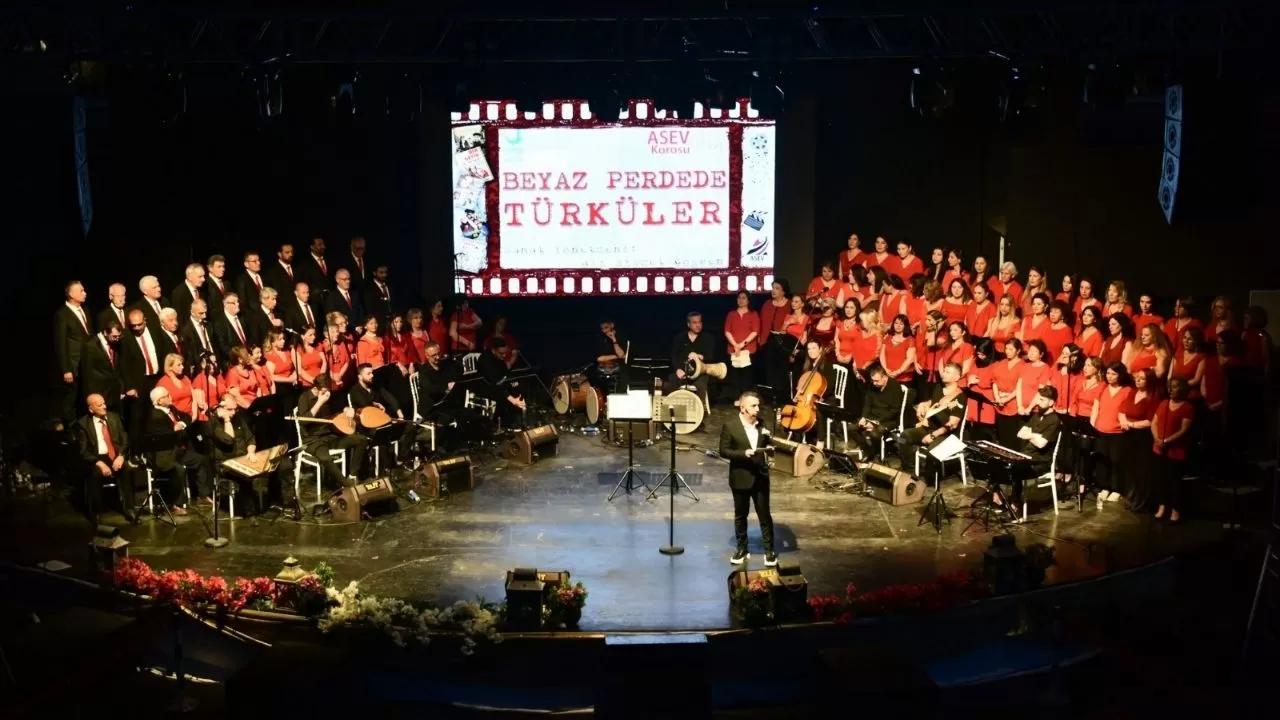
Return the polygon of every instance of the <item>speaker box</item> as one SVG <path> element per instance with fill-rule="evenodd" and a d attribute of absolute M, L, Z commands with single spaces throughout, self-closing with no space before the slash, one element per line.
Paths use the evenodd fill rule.
<path fill-rule="evenodd" d="M 379 478 L 344 488 L 329 499 L 329 506 L 334 520 L 338 522 L 358 522 L 364 513 L 375 506 L 379 509 L 393 511 L 397 509 L 394 489 L 387 478 Z"/>
<path fill-rule="evenodd" d="M 540 427 L 515 433 L 502 443 L 503 455 L 509 460 L 527 465 L 535 463 L 539 458 L 553 456 L 558 453 L 558 434 L 553 425 L 545 425 Z"/>
<path fill-rule="evenodd" d="M 864 476 L 867 494 L 873 498 L 897 507 L 922 502 L 927 485 L 908 473 L 885 466 L 873 463 L 866 468 Z"/>
<path fill-rule="evenodd" d="M 822 450 L 812 445 L 798 443 L 781 438 L 775 438 L 771 441 L 776 450 L 773 466 L 775 470 L 798 477 L 810 477 L 822 470 L 825 464 L 825 456 Z"/>
<path fill-rule="evenodd" d="M 611 442 L 622 445 L 632 442 L 655 441 L 654 422 L 631 422 L 609 420 L 607 424 L 607 434 Z"/>
<path fill-rule="evenodd" d="M 474 490 L 475 486 L 473 462 L 466 455 L 452 457 L 425 465 L 419 472 L 420 485 L 424 496 L 431 499 L 439 499 L 442 495 Z"/>

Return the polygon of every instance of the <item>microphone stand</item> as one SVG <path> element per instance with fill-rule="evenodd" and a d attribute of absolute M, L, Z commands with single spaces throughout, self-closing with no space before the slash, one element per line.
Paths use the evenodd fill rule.
<path fill-rule="evenodd" d="M 672 556 L 683 554 L 685 547 L 674 544 L 674 501 L 677 491 L 677 482 L 683 491 L 687 491 L 695 502 L 700 501 L 676 467 L 676 429 L 679 424 L 692 424 L 692 421 L 676 420 L 674 406 L 669 406 L 670 435 L 670 467 L 669 471 L 660 482 L 651 489 L 646 499 L 650 500 L 656 498 L 658 489 L 665 485 L 669 486 L 669 540 L 668 544 L 659 548 L 659 552 L 665 555 Z"/>

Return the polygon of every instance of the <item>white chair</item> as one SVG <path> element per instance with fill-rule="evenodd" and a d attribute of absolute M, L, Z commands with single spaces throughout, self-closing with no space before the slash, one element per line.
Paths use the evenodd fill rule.
<path fill-rule="evenodd" d="M 834 403 L 844 409 L 844 400 L 849 374 L 849 369 L 841 365 L 833 365 L 835 380 L 833 394 Z M 832 420 L 828 418 L 826 424 L 826 447 L 831 448 L 831 436 Z M 841 421 L 844 443 L 848 446 L 848 425 L 847 421 Z"/>
<path fill-rule="evenodd" d="M 477 374 L 477 364 L 480 357 L 480 352 L 474 352 L 463 355 L 462 362 L 463 376 Z"/>
<path fill-rule="evenodd" d="M 312 468 L 315 474 L 316 490 L 316 503 L 322 502 L 322 482 L 323 474 L 322 467 L 317 457 L 306 450 L 301 429 L 301 421 L 293 417 L 298 442 L 298 446 L 291 451 L 297 454 L 296 460 L 294 464 L 295 486 L 295 496 L 301 502 L 300 489 L 301 476 L 304 466 Z M 329 449 L 329 455 L 338 465 L 343 475 L 348 476 L 346 451 L 339 449 Z"/>
<path fill-rule="evenodd" d="M 1056 463 L 1061 444 L 1062 434 L 1061 430 L 1054 444 L 1049 470 L 1044 474 L 1039 476 L 1034 480 L 1046 482 L 1037 482 L 1035 487 L 1042 488 L 1047 486 L 1051 488 L 1051 492 L 1053 503 L 1053 507 L 1055 515 L 1059 514 L 1056 473 Z M 1027 517 L 1027 504 L 1024 499 L 1022 514 L 1023 519 Z"/>
<path fill-rule="evenodd" d="M 905 385 L 900 385 L 902 396 L 900 407 L 899 422 L 897 426 L 897 432 L 902 432 L 905 428 L 905 416 L 909 402 L 910 392 L 910 388 Z M 887 449 L 887 443 L 891 440 L 890 433 L 886 432 L 881 434 L 880 439 L 880 458 L 882 462 L 885 460 Z"/>
<path fill-rule="evenodd" d="M 413 403 L 413 422 L 417 425 L 428 430 L 430 437 L 430 450 L 434 453 L 436 449 L 436 435 L 437 429 L 435 424 L 424 420 L 419 410 L 419 399 L 420 395 L 419 384 L 420 373 L 416 373 L 410 380 L 411 395 Z M 415 457 L 415 467 L 418 463 L 418 458 Z"/>
<path fill-rule="evenodd" d="M 381 453 L 382 445 L 373 445 L 372 449 L 373 463 L 373 469 L 375 477 L 380 475 L 381 463 Z M 392 448 L 394 457 L 399 457 L 399 440 L 392 440 L 389 445 Z"/>
<path fill-rule="evenodd" d="M 464 395 L 464 407 L 477 410 L 486 417 L 492 417 L 496 407 L 496 403 L 492 400 L 479 395 L 468 389 Z"/>
<path fill-rule="evenodd" d="M 954 460 L 958 461 L 962 483 L 967 486 L 967 469 L 965 459 L 965 449 L 962 445 L 955 453 L 942 458 L 937 458 L 940 465 L 939 478 L 946 477 L 946 462 Z M 921 463 L 928 455 L 928 448 L 918 448 L 915 457 L 915 476 L 920 478 Z M 967 423 L 967 413 L 963 418 L 957 432 L 957 437 L 963 442 Z"/>

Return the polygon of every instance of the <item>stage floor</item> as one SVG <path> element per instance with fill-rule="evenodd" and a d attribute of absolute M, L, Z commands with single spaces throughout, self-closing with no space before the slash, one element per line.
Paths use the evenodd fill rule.
<path fill-rule="evenodd" d="M 350 524 L 221 519 L 221 532 L 232 541 L 224 549 L 206 549 L 208 522 L 193 514 L 174 527 L 144 517 L 136 527 L 109 513 L 104 522 L 121 525 L 132 554 L 161 569 L 193 568 L 202 573 L 230 576 L 275 575 L 287 555 L 297 556 L 307 568 L 322 560 L 334 566 L 341 584 L 356 579 L 366 591 L 389 596 L 445 602 L 478 596 L 501 601 L 505 571 L 516 566 L 568 571 L 591 591 L 581 628 L 594 631 L 719 629 L 730 627 L 726 584 L 733 548 L 732 499 L 726 483 L 727 463 L 703 451 L 715 448 L 721 423 L 734 415 L 716 409 L 704 431 L 682 436 L 676 463 L 701 501 L 681 495 L 675 498 L 675 540 L 686 552 L 671 558 L 658 552 L 667 543 L 669 499 L 664 489 L 656 500 L 646 500 L 644 489 L 606 501 L 626 463 L 627 451 L 607 443 L 604 437 L 562 433 L 558 455 L 526 468 L 496 459 L 477 468 L 477 488 L 436 502 L 406 503 L 398 513 Z M 918 521 L 922 505 L 896 507 L 864 497 L 822 489 L 817 481 L 829 476 L 826 470 L 816 478 L 800 479 L 774 472 L 771 498 L 779 557 L 799 563 L 813 593 L 842 592 L 848 582 L 866 590 L 892 583 L 926 581 L 949 571 L 979 569 L 992 533 L 977 526 L 964 535 L 966 504 L 981 491 L 956 479 L 944 481 L 944 495 L 957 516 L 939 532 Z M 1082 513 L 1065 508 L 1057 516 L 1046 503 L 1028 524 L 1012 529 L 1022 547 L 1039 541 L 1055 545 L 1058 563 L 1047 575 L 1050 583 L 1070 582 L 1143 565 L 1216 539 L 1221 525 L 1193 522 L 1173 527 L 1128 513 L 1118 502 L 1099 510 L 1089 501 Z M 7 555 L 28 564 L 58 558 L 83 570 L 91 527 L 62 501 L 20 503 Z M 635 450 L 636 463 L 657 481 L 666 473 L 670 453 L 665 443 Z M 750 522 L 752 569 L 764 566 L 754 514 Z"/>

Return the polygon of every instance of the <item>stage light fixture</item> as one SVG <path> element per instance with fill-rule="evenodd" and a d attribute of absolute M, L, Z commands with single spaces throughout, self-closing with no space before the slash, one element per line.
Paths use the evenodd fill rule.
<path fill-rule="evenodd" d="M 509 630 L 535 631 L 541 629 L 541 623 L 545 583 L 539 577 L 538 570 L 529 568 L 517 568 L 507 572 L 505 586 L 507 609 L 506 621 Z"/>
<path fill-rule="evenodd" d="M 1021 587 L 1022 571 L 1025 564 L 1022 551 L 1016 546 L 1016 537 L 1010 534 L 992 537 L 991 545 L 984 551 L 983 573 L 985 578 L 998 595 L 1015 592 Z"/>
<path fill-rule="evenodd" d="M 98 525 L 94 537 L 89 543 L 90 559 L 91 565 L 101 574 L 113 579 L 115 570 L 124 559 L 128 557 L 128 547 L 130 543 L 119 535 L 119 529 L 112 526 Z"/>
<path fill-rule="evenodd" d="M 298 588 L 300 581 L 310 574 L 300 567 L 300 561 L 292 556 L 288 556 L 283 562 L 282 568 L 273 579 L 276 598 L 275 602 L 277 606 L 296 610 L 299 595 Z"/>

